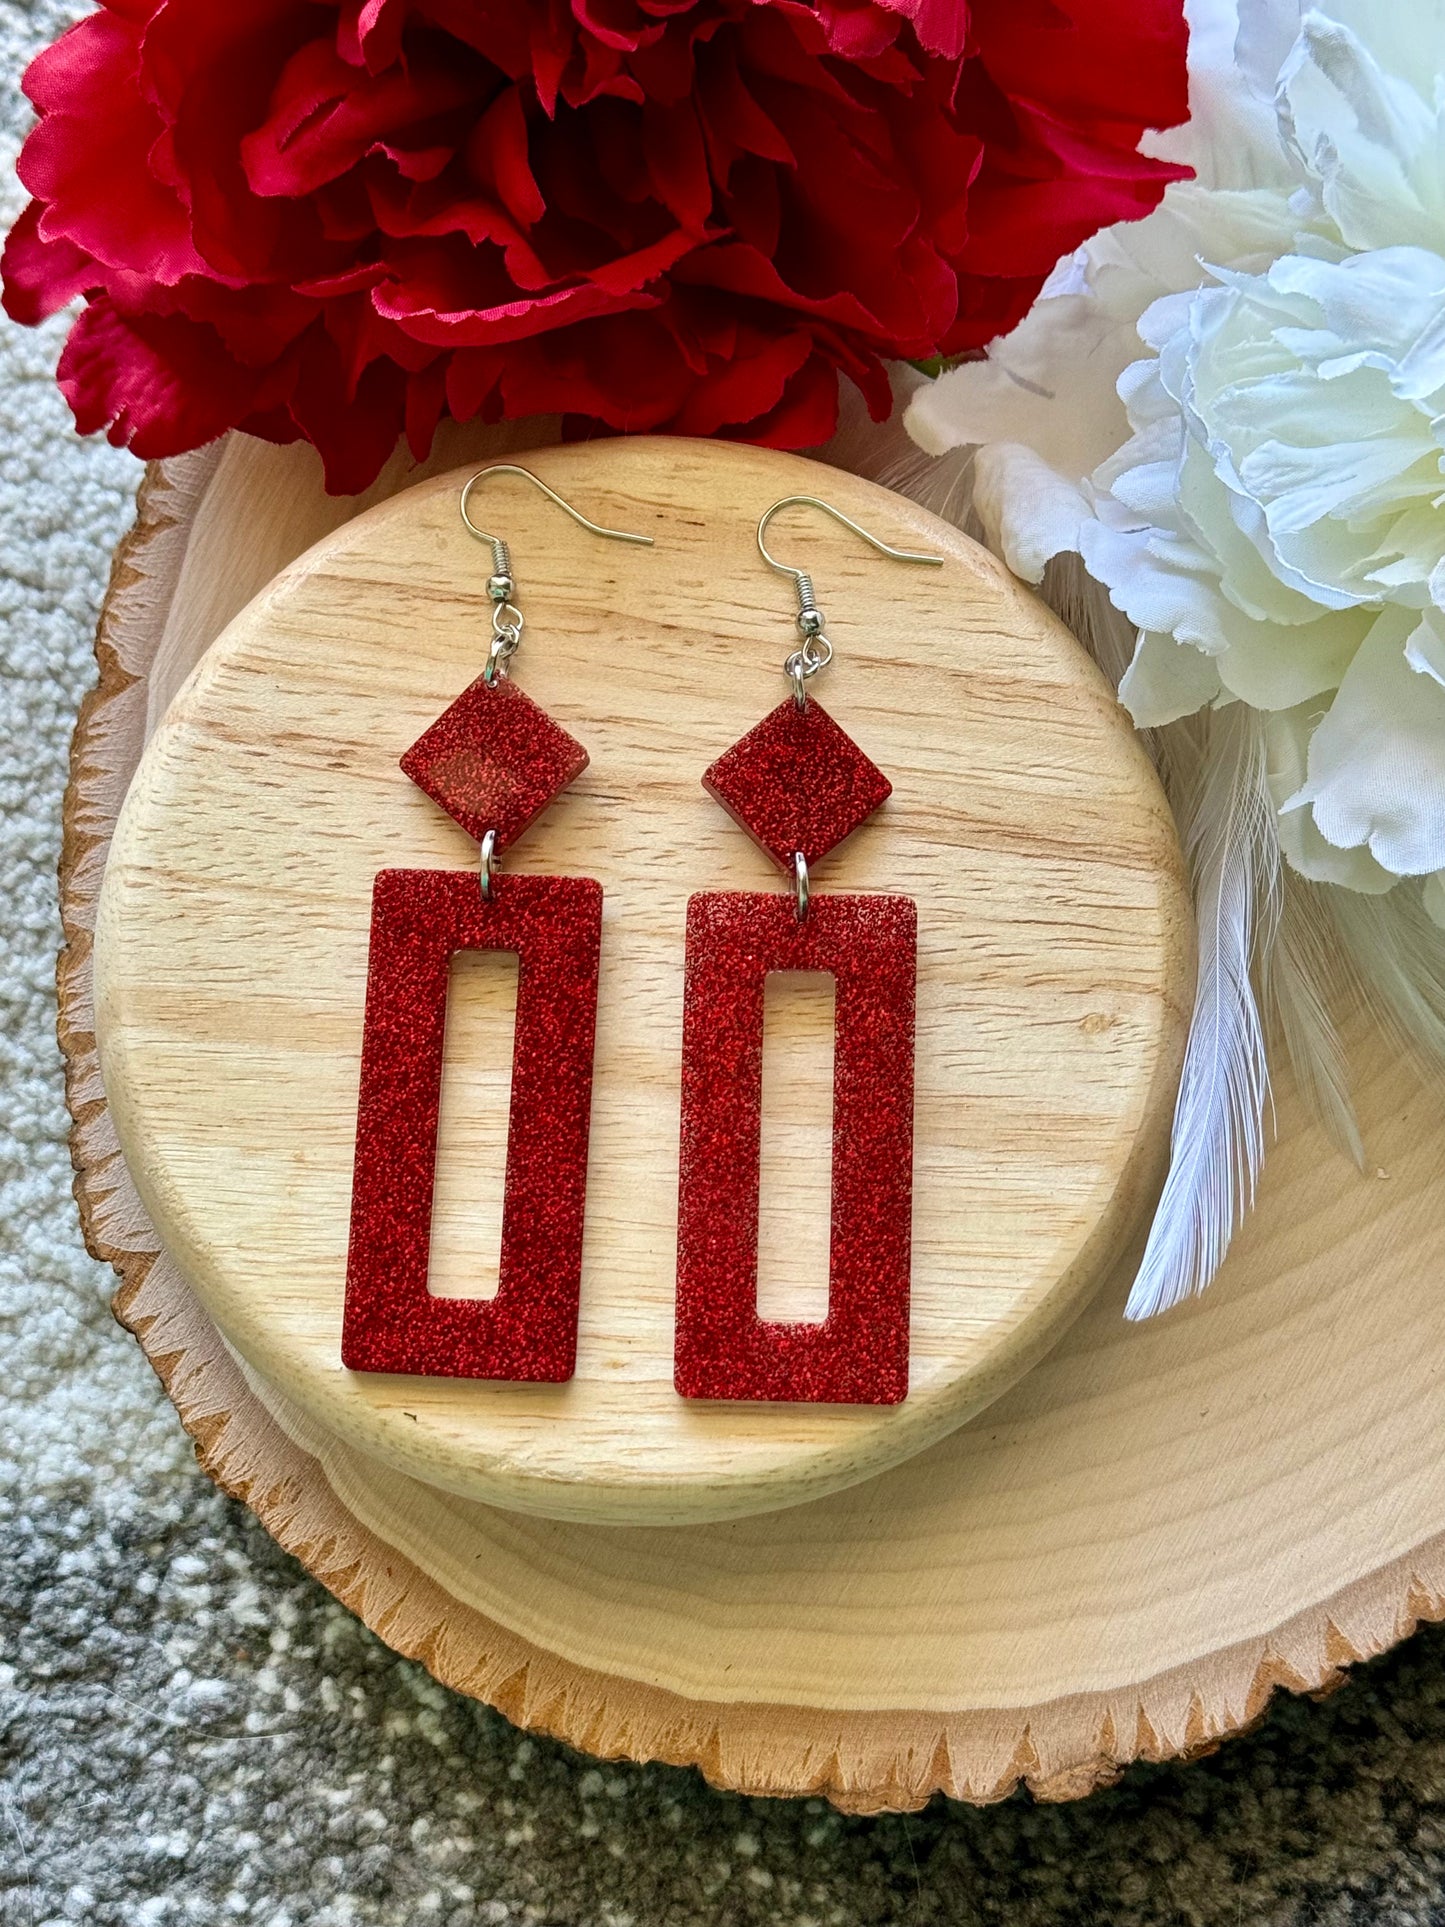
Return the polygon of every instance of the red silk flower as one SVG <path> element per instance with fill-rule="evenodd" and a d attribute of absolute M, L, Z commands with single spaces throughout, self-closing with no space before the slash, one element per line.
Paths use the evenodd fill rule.
<path fill-rule="evenodd" d="M 107 0 L 34 61 L 25 86 L 40 115 L 19 163 L 31 200 L 4 251 L 5 307 L 29 323 L 84 295 L 58 374 L 79 425 L 153 458 L 195 447 L 233 426 L 276 441 L 313 441 L 334 491 L 365 487 L 404 432 L 420 457 L 442 415 L 490 420 L 553 412 L 608 429 L 730 435 L 789 447 L 816 444 L 832 432 L 840 371 L 862 387 L 877 417 L 890 407 L 884 361 L 976 349 L 1021 317 L 1057 258 L 1104 224 L 1147 213 L 1179 170 L 1137 154 L 1140 135 L 1186 115 L 1182 0 Z"/>

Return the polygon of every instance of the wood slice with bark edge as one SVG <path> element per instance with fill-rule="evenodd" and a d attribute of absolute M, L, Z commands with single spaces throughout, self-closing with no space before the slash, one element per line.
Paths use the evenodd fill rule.
<path fill-rule="evenodd" d="M 66 940 L 58 975 L 81 1209 L 91 1248 L 122 1271 L 116 1312 L 143 1342 L 213 1477 L 253 1508 L 277 1539 L 394 1646 L 521 1723 L 603 1756 L 698 1764 L 715 1784 L 757 1794 L 823 1793 L 852 1812 L 917 1807 L 936 1789 L 975 1802 L 1002 1798 L 1022 1779 L 1040 1798 L 1073 1798 L 1111 1781 L 1126 1762 L 1205 1752 L 1258 1717 L 1275 1686 L 1317 1691 L 1445 1609 L 1445 1484 L 1437 1468 L 1442 1396 L 1434 1365 L 1445 1346 L 1439 1287 L 1445 1134 L 1437 1108 L 1373 1041 L 1361 1097 L 1376 1163 L 1358 1179 L 1303 1122 L 1287 1088 L 1259 1211 L 1219 1284 L 1203 1303 L 1140 1333 L 1119 1326 L 1122 1276 L 1028 1381 L 917 1466 L 937 1489 L 948 1483 L 950 1446 L 972 1454 L 972 1488 L 954 1478 L 944 1497 L 955 1510 L 995 1476 L 991 1535 L 995 1623 L 949 1630 L 949 1646 L 968 1642 L 968 1686 L 945 1703 L 810 1704 L 669 1686 L 655 1656 L 629 1673 L 586 1664 L 454 1597 L 377 1526 L 369 1469 L 269 1414 L 157 1245 L 118 1155 L 95 1070 L 88 983 L 89 931 L 109 827 L 144 738 L 147 684 L 198 502 L 218 477 L 214 450 L 152 474 L 136 531 L 121 552 L 100 633 L 101 687 L 82 709 L 67 800 L 62 885 Z M 1038 1451 L 1032 1492 L 997 1479 L 997 1466 Z M 1117 1584 L 1126 1567 L 1163 1608 L 1151 1614 Z M 886 1515 L 909 1467 L 875 1482 Z M 878 1676 L 886 1678 L 895 1641 L 879 1640 Z M 1087 1567 L 1085 1599 L 1067 1596 L 1078 1565 Z M 262 468 L 308 458 L 264 451 Z M 1009 1541 L 1033 1533 L 1033 1564 Z M 1037 1525 L 1040 1496 L 1052 1498 L 1047 1530 Z"/>

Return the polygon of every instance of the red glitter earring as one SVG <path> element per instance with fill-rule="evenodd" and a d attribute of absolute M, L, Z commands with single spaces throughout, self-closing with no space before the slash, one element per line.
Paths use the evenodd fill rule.
<path fill-rule="evenodd" d="M 360 1371 L 532 1381 L 565 1381 L 574 1370 L 603 891 L 592 878 L 498 874 L 498 857 L 587 765 L 587 752 L 506 678 L 523 629 L 507 545 L 474 525 L 467 508 L 472 490 L 486 475 L 524 476 L 589 532 L 649 546 L 652 538 L 599 527 L 524 468 L 498 463 L 472 476 L 461 493 L 461 516 L 469 532 L 492 546 L 492 639 L 486 669 L 400 759 L 405 773 L 480 842 L 480 871 L 382 870 L 375 879 L 342 1342 L 342 1363 Z M 450 962 L 456 952 L 473 949 L 513 952 L 518 957 L 518 986 L 498 1291 L 491 1300 L 442 1298 L 427 1289 Z"/>
<path fill-rule="evenodd" d="M 904 896 L 811 895 L 810 870 L 870 815 L 892 792 L 886 777 L 808 693 L 807 684 L 833 656 L 809 575 L 775 561 L 763 540 L 774 514 L 794 504 L 821 509 L 892 559 L 937 565 L 942 557 L 891 548 L 820 498 L 795 495 L 773 505 L 760 520 L 756 537 L 763 559 L 796 582 L 802 644 L 785 659 L 792 694 L 705 771 L 703 785 L 790 878 L 787 894 L 713 893 L 695 895 L 687 906 L 675 1374 L 678 1394 L 697 1399 L 892 1404 L 908 1390 L 916 906 Z M 836 982 L 829 1302 L 822 1324 L 764 1321 L 756 1311 L 764 984 L 768 973 L 785 971 L 827 972 Z"/>

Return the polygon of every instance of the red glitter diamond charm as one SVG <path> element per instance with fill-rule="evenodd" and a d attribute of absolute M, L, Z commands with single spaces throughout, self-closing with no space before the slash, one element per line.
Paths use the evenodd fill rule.
<path fill-rule="evenodd" d="M 908 1390 L 917 907 L 907 897 L 839 895 L 816 898 L 802 922 L 787 895 L 720 893 L 694 896 L 688 906 L 684 1012 L 675 1385 L 681 1396 L 698 1399 L 893 1404 Z M 761 1100 L 765 977 L 772 971 L 822 971 L 836 979 L 836 1020 L 829 1306 L 822 1325 L 760 1320 L 757 1310 Z"/>
<path fill-rule="evenodd" d="M 588 764 L 587 751 L 517 687 L 501 676 L 490 686 L 479 676 L 399 760 L 405 773 L 480 843 L 488 830 L 495 831 L 498 852 L 513 844 L 527 826 Z"/>
<path fill-rule="evenodd" d="M 575 1364 L 601 927 L 602 887 L 592 879 L 525 875 L 498 876 L 487 904 L 472 871 L 389 870 L 375 877 L 342 1344 L 342 1363 L 356 1371 L 553 1382 L 570 1378 Z M 519 961 L 511 1104 L 504 1184 L 499 1286 L 491 1300 L 434 1297 L 427 1287 L 450 962 L 454 952 L 470 949 L 513 950 Z"/>
<path fill-rule="evenodd" d="M 892 792 L 888 779 L 812 697 L 802 709 L 789 697 L 711 765 L 702 778 L 704 786 L 788 875 L 793 873 L 795 853 L 801 852 L 810 868 L 858 827 Z"/>

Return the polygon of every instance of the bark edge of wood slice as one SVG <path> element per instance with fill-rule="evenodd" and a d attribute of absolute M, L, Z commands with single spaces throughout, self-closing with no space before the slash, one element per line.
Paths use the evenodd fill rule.
<path fill-rule="evenodd" d="M 831 1699 L 800 1662 L 793 1693 L 723 1690 L 662 1613 L 655 1648 L 601 1665 L 553 1623 L 525 1630 L 444 1584 L 439 1543 L 408 1543 L 399 1515 L 415 1492 L 381 1493 L 360 1458 L 316 1436 L 246 1376 L 159 1245 L 124 1167 L 98 1078 L 92 1023 L 89 936 L 111 827 L 153 716 L 165 707 L 187 640 L 168 621 L 196 518 L 234 511 L 243 463 L 303 503 L 319 491 L 305 451 L 240 451 L 234 442 L 150 471 L 134 532 L 119 551 L 97 641 L 101 683 L 81 705 L 65 807 L 59 995 L 78 1200 L 90 1249 L 121 1272 L 116 1314 L 143 1344 L 210 1474 L 391 1646 L 521 1724 L 601 1756 L 697 1765 L 715 1785 L 753 1794 L 822 1794 L 851 1812 L 917 1808 L 935 1791 L 979 1803 L 1004 1797 L 1022 1781 L 1041 1799 L 1075 1798 L 1112 1781 L 1128 1762 L 1196 1756 L 1258 1719 L 1276 1687 L 1318 1692 L 1445 1609 L 1445 1485 L 1436 1444 L 1445 1398 L 1431 1365 L 1445 1343 L 1445 1312 L 1430 1303 L 1445 1217 L 1445 1131 L 1434 1105 L 1378 1045 L 1368 1055 L 1360 1093 L 1372 1164 L 1359 1179 L 1312 1133 L 1287 1087 L 1259 1209 L 1210 1297 L 1142 1332 L 1121 1333 L 1122 1280 L 1107 1289 L 1045 1362 L 983 1417 L 914 1462 L 939 1503 L 896 1512 L 908 1466 L 786 1518 L 796 1523 L 850 1502 L 857 1549 L 859 1495 L 909 1533 L 909 1587 L 927 1592 L 920 1620 L 857 1646 Z M 535 1520 L 506 1554 L 555 1578 L 564 1613 L 588 1561 L 563 1558 L 568 1535 L 599 1547 L 607 1534 Z M 510 1518 L 475 1507 L 465 1524 L 488 1534 Z M 984 1583 L 948 1593 L 965 1554 Z M 215 583 L 199 599 L 214 613 L 235 590 Z M 462 440 L 442 452 L 441 468 L 474 451 Z M 724 1585 L 714 1603 L 719 1621 L 738 1603 Z M 695 1528 L 642 1535 L 697 1544 Z M 721 1529 L 730 1543 L 767 1520 Z"/>

